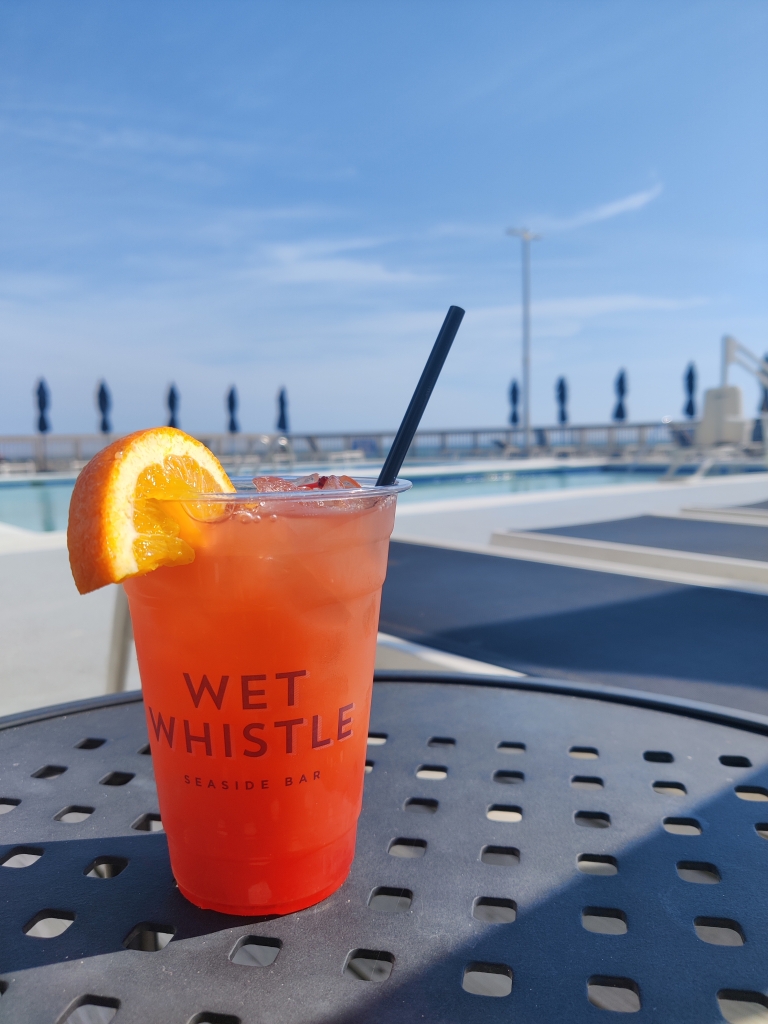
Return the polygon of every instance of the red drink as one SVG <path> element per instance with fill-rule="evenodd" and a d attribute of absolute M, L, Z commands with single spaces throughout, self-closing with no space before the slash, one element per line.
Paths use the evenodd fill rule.
<path fill-rule="evenodd" d="M 161 569 L 125 581 L 135 636 L 162 821 L 168 837 L 172 868 L 181 892 L 197 906 L 233 915 L 283 914 L 310 906 L 336 890 L 346 878 L 354 855 L 357 819 L 360 811 L 379 608 L 398 487 L 356 490 L 334 497 L 320 490 L 305 495 L 257 494 L 230 496 L 227 501 L 163 502 L 196 552 L 192 564 Z"/>

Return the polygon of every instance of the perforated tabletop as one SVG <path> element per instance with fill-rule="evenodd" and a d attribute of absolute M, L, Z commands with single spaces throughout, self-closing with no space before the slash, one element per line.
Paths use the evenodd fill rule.
<path fill-rule="evenodd" d="M 226 917 L 194 908 L 175 889 L 159 816 L 142 705 L 137 696 L 15 724 L 0 722 L 0 1020 L 9 1024 L 267 1024 L 425 1022 L 557 1024 L 610 1021 L 615 1013 L 635 1013 L 634 1020 L 699 1024 L 768 1020 L 768 720 L 629 694 L 525 680 L 451 678 L 413 681 L 390 672 L 375 686 L 365 799 L 352 875 L 338 892 L 315 908 L 272 920 Z"/>

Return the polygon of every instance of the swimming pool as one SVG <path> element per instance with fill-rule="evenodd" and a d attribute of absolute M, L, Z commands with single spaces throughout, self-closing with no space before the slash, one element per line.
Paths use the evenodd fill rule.
<path fill-rule="evenodd" d="M 666 466 L 629 466 L 623 467 L 603 466 L 505 470 L 491 472 L 442 475 L 437 471 L 427 475 L 403 472 L 405 477 L 413 481 L 413 488 L 398 498 L 399 503 L 438 501 L 459 498 L 494 496 L 507 494 L 648 482 L 658 479 L 666 470 Z"/>
<path fill-rule="evenodd" d="M 74 477 L 25 480 L 0 480 L 0 522 L 40 532 L 45 532 L 66 529 L 69 504 L 74 484 Z"/>
<path fill-rule="evenodd" d="M 400 497 L 400 503 L 440 501 L 460 497 L 480 497 L 534 491 L 560 490 L 578 487 L 592 487 L 653 481 L 667 469 L 662 464 L 618 466 L 607 464 L 597 464 L 585 461 L 584 466 L 555 466 L 547 465 L 509 468 L 505 465 L 491 464 L 494 468 L 474 466 L 412 466 L 402 474 L 413 481 L 413 488 Z M 57 476 L 0 480 L 0 522 L 40 532 L 66 529 L 69 504 L 75 477 L 67 475 Z M 371 475 L 371 467 L 348 466 L 343 471 Z M 330 472 L 341 472 L 340 466 L 330 467 Z"/>

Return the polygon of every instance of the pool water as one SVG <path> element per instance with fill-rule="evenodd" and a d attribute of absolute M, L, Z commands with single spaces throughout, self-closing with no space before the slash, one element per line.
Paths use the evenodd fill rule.
<path fill-rule="evenodd" d="M 486 473 L 478 472 L 459 475 L 440 472 L 439 468 L 425 476 L 422 468 L 413 481 L 414 487 L 399 498 L 400 503 L 426 502 L 463 498 L 492 496 L 534 491 L 545 491 L 645 482 L 657 479 L 667 467 L 655 465 L 646 467 L 638 466 L 619 469 L 610 466 L 579 469 L 514 470 Z M 68 478 L 0 481 L 0 522 L 40 532 L 66 529 L 69 504 L 75 479 Z"/>
<path fill-rule="evenodd" d="M 0 481 L 0 522 L 40 532 L 46 532 L 66 529 L 70 499 L 74 485 L 74 480 L 70 478 L 61 480 L 7 481 Z"/>
<path fill-rule="evenodd" d="M 484 474 L 468 474 L 462 477 L 450 476 L 420 476 L 413 479 L 413 488 L 398 498 L 399 504 L 492 496 L 539 491 L 563 490 L 577 488 L 648 482 L 655 481 L 666 471 L 666 466 L 653 465 L 648 467 L 634 466 L 618 469 L 611 467 L 599 467 L 584 469 L 559 469 L 506 471 Z"/>

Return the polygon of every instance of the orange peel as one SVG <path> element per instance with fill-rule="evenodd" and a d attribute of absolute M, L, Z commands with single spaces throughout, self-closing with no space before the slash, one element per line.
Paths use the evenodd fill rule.
<path fill-rule="evenodd" d="M 112 443 L 97 454 L 86 466 L 77 479 L 70 504 L 67 538 L 71 570 L 78 590 L 84 594 L 135 575 L 142 575 L 159 567 L 188 564 L 194 560 L 195 550 L 181 535 L 177 519 L 162 505 L 163 500 L 189 501 L 201 493 L 230 493 L 236 490 L 218 460 L 203 444 L 180 430 L 168 426 L 135 432 Z"/>

